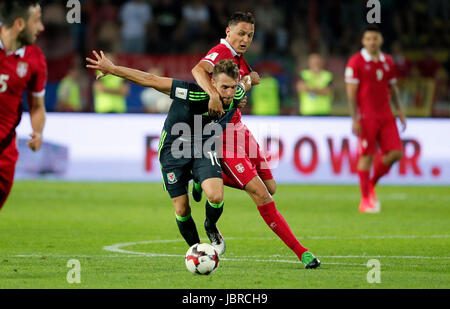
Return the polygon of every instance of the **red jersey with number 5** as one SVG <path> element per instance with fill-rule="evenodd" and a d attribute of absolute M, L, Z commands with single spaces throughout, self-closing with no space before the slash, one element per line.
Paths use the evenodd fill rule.
<path fill-rule="evenodd" d="M 4 48 L 0 39 L 0 154 L 15 136 L 15 129 L 20 122 L 22 113 L 22 96 L 26 88 L 32 96 L 40 97 L 45 95 L 45 88 L 47 77 L 47 66 L 45 58 L 41 50 L 35 45 L 24 46 L 13 53 L 7 53 Z"/>
<path fill-rule="evenodd" d="M 379 54 L 379 60 L 375 63 L 366 49 L 362 49 L 360 52 L 352 56 L 348 62 L 345 72 L 345 82 L 348 83 L 358 84 L 357 97 L 356 95 L 358 114 L 361 118 L 388 118 L 393 117 L 390 102 L 390 85 L 396 83 L 396 75 L 394 63 L 392 59 L 389 55 L 382 53 Z"/>
<path fill-rule="evenodd" d="M 200 60 L 205 61 L 209 63 L 214 67 L 217 62 L 224 59 L 233 59 L 237 66 L 238 66 L 240 75 L 239 79 L 251 73 L 252 71 L 251 67 L 248 64 L 245 59 L 242 55 L 238 55 L 229 43 L 225 39 L 221 39 L 220 44 L 217 45 L 210 50 L 205 57 Z M 238 108 L 231 121 L 231 123 L 236 123 L 240 122 L 241 118 L 241 113 Z"/>

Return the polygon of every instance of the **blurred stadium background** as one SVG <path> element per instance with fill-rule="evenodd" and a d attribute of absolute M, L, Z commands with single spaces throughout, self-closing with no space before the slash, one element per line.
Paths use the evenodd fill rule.
<path fill-rule="evenodd" d="M 449 258 L 450 114 L 449 80 L 450 0 L 381 0 L 381 28 L 385 38 L 384 51 L 393 54 L 398 68 L 402 101 L 408 117 L 408 129 L 400 134 L 406 155 L 383 180 L 378 192 L 384 210 L 378 215 L 365 216 L 357 211 L 360 196 L 356 171 L 356 137 L 352 135 L 345 94 L 344 69 L 349 56 L 360 49 L 361 30 L 366 26 L 367 0 L 194 0 L 188 1 L 166 0 L 133 1 L 81 0 L 81 23 L 68 24 L 66 1 L 43 1 L 43 21 L 46 27 L 38 42 L 47 57 L 49 78 L 45 101 L 48 112 L 42 150 L 34 154 L 25 146 L 31 131 L 29 116 L 25 114 L 17 130 L 20 154 L 13 191 L 1 214 L 0 234 L 9 236 L 0 238 L 0 288 L 154 288 L 158 289 L 217 288 L 450 288 Z M 233 11 L 249 9 L 256 16 L 256 35 L 246 58 L 255 70 L 271 82 L 265 85 L 263 94 L 250 93 L 243 120 L 269 155 L 278 186 L 275 201 L 298 238 L 320 258 L 323 264 L 321 272 L 301 272 L 295 256 L 270 231 L 258 215 L 250 198 L 241 191 L 225 188 L 226 213 L 220 220 L 220 228 L 227 240 L 227 254 L 216 274 L 209 278 L 189 276 L 183 261 L 186 247 L 176 228 L 168 194 L 162 190 L 157 148 L 169 101 L 133 84 L 125 86 L 126 108 L 117 113 L 95 113 L 95 73 L 84 68 L 84 59 L 94 48 L 111 51 L 120 64 L 192 81 L 191 69 L 224 35 L 227 18 Z M 319 53 L 324 60 L 324 68 L 333 74 L 331 110 L 327 116 L 313 117 L 300 115 L 297 87 L 301 71 L 307 68 L 311 53 Z M 67 260 L 76 258 L 82 265 L 82 285 L 68 285 Z M 378 258 L 382 264 L 382 284 L 368 284 L 368 258 Z M 279 102 L 280 106 L 265 113 L 255 107 L 260 96 Z M 199 204 L 192 208 L 202 239 L 205 235 L 201 226 L 205 209 Z M 146 21 L 144 25 L 139 24 L 132 4 Z M 105 250 L 115 246 L 115 252 Z M 119 87 L 112 79 L 112 87 Z"/>
<path fill-rule="evenodd" d="M 250 64 L 262 77 L 263 84 L 251 90 L 248 96 L 248 105 L 243 111 L 245 122 L 278 165 L 274 172 L 277 181 L 291 183 L 307 182 L 356 183 L 356 138 L 351 135 L 344 81 L 344 69 L 349 57 L 360 50 L 361 32 L 367 24 L 367 1 L 351 0 L 310 0 L 294 1 L 280 0 L 216 1 L 194 0 L 179 1 L 171 0 L 85 0 L 81 2 L 81 23 L 68 23 L 71 7 L 67 8 L 65 1 L 42 1 L 45 30 L 37 41 L 47 58 L 49 78 L 45 101 L 49 112 L 45 135 L 47 143 L 40 154 L 31 153 L 24 145 L 30 129 L 27 117 L 18 129 L 19 137 L 23 137 L 17 179 L 46 175 L 73 180 L 116 180 L 161 181 L 156 151 L 162 124 L 171 101 L 165 96 L 133 84 L 103 79 L 103 85 L 121 93 L 114 99 L 120 107 L 100 110 L 95 108 L 98 92 L 94 71 L 85 69 L 85 58 L 95 49 L 107 50 L 114 56 L 116 63 L 161 75 L 192 81 L 191 68 L 224 36 L 228 18 L 235 11 L 252 11 L 256 18 L 255 37 L 245 57 Z M 381 0 L 381 28 L 385 41 L 383 50 L 393 55 L 397 68 L 403 106 L 410 120 L 407 131 L 402 136 L 406 155 L 386 180 L 404 184 L 450 184 L 450 146 L 435 132 L 449 132 L 450 103 L 449 82 L 450 3 L 446 0 L 412 1 Z M 312 53 L 321 56 L 323 66 L 332 76 L 330 110 L 316 112 L 323 117 L 306 117 L 300 107 L 299 81 L 301 72 L 309 68 Z M 273 124 L 276 132 L 266 133 L 266 124 Z"/>
<path fill-rule="evenodd" d="M 49 84 L 46 102 L 48 111 L 57 111 L 57 87 L 73 65 L 78 66 L 81 82 L 80 112 L 94 112 L 92 89 L 93 75 L 84 69 L 84 58 L 92 49 L 105 48 L 117 54 L 119 62 L 144 70 L 155 68 L 164 75 L 193 80 L 189 70 L 203 55 L 223 37 L 228 16 L 235 10 L 252 11 L 256 18 L 256 34 L 252 45 L 245 57 L 257 72 L 273 75 L 279 83 L 280 115 L 299 115 L 299 96 L 295 86 L 301 70 L 306 69 L 309 53 L 321 53 L 325 62 L 325 68 L 333 74 L 333 101 L 331 115 L 347 115 L 343 68 L 349 56 L 360 49 L 361 31 L 367 23 L 366 15 L 369 10 L 366 6 L 367 1 L 355 0 L 305 0 L 301 1 L 273 0 L 244 1 L 228 0 L 207 1 L 203 0 L 178 1 L 174 0 L 123 1 L 117 0 L 82 0 L 81 23 L 67 24 L 65 1 L 43 1 L 43 19 L 46 29 L 39 39 L 38 44 L 43 50 L 49 62 Z M 450 117 L 449 83 L 450 3 L 445 0 L 415 0 L 411 1 L 381 0 L 381 28 L 385 38 L 384 51 L 393 54 L 398 68 L 403 99 L 408 116 L 433 117 Z M 127 112 L 134 113 L 146 112 L 140 96 L 143 89 L 133 85 L 127 99 Z M 148 12 L 148 20 L 143 25 L 133 19 L 133 13 L 129 6 L 131 2 L 142 3 Z M 244 112 L 252 113 L 251 107 Z M 252 106 L 251 96 L 248 104 Z"/>

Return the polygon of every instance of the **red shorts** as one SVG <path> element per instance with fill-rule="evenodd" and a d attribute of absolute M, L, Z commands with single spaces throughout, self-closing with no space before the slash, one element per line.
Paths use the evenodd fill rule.
<path fill-rule="evenodd" d="M 222 151 L 223 157 L 221 160 L 223 180 L 225 185 L 236 188 L 243 189 L 254 177 L 259 176 L 263 181 L 273 179 L 269 164 L 267 162 L 266 157 L 262 151 L 253 135 L 243 123 L 239 122 L 234 124 L 234 128 L 227 127 L 222 138 Z"/>
<path fill-rule="evenodd" d="M 377 144 L 380 148 L 382 153 L 384 154 L 390 151 L 397 150 L 402 150 L 402 143 L 398 131 L 395 118 L 384 118 L 380 119 L 360 119 L 361 129 L 361 133 L 358 140 L 358 149 L 359 155 L 374 155 L 377 151 Z"/>
<path fill-rule="evenodd" d="M 0 210 L 5 202 L 11 190 L 14 178 L 15 168 L 16 163 L 18 159 L 18 153 L 16 143 L 15 137 L 10 144 L 1 152 L 0 157 Z"/>

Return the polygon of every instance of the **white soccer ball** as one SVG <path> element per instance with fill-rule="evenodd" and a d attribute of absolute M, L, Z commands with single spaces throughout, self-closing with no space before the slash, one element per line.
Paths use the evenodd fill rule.
<path fill-rule="evenodd" d="M 215 248 L 212 245 L 204 243 L 195 244 L 189 248 L 185 256 L 185 261 L 187 269 L 192 273 L 197 274 L 208 275 L 214 272 L 217 268 L 219 264 L 219 255 Z"/>

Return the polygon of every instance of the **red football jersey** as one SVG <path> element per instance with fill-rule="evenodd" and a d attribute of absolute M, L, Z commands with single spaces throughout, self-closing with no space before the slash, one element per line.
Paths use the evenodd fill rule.
<path fill-rule="evenodd" d="M 220 44 L 217 45 L 210 50 L 205 57 L 200 60 L 205 61 L 209 63 L 214 67 L 217 62 L 224 59 L 233 59 L 239 69 L 240 75 L 240 79 L 245 76 L 251 73 L 252 71 L 251 67 L 248 64 L 245 59 L 242 55 L 239 56 L 232 47 L 225 39 L 221 39 Z M 238 108 L 231 122 L 236 123 L 240 122 L 241 118 L 241 113 Z"/>
<path fill-rule="evenodd" d="M 345 72 L 345 82 L 350 83 L 358 84 L 357 97 L 356 95 L 358 114 L 361 118 L 384 118 L 393 117 L 390 102 L 390 85 L 396 83 L 396 75 L 394 63 L 391 57 L 385 53 L 380 53 L 378 62 L 374 62 L 365 48 L 360 52 L 352 56 L 348 62 Z"/>
<path fill-rule="evenodd" d="M 0 151 L 15 137 L 15 129 L 20 122 L 22 113 L 22 96 L 25 89 L 31 92 L 31 96 L 41 97 L 45 95 L 45 88 L 47 77 L 47 66 L 45 58 L 41 50 L 35 45 L 24 46 L 13 53 L 6 53 L 0 39 Z"/>

